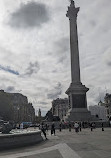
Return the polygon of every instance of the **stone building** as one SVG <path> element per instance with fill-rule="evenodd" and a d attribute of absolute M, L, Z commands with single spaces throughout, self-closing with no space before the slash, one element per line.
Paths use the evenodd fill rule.
<path fill-rule="evenodd" d="M 106 121 L 107 120 L 106 113 L 106 109 L 103 102 L 100 101 L 98 104 L 99 105 L 89 106 L 89 111 L 90 111 L 93 118 L 95 117 L 96 118 L 100 120 L 102 120 Z"/>
<path fill-rule="evenodd" d="M 106 110 L 106 114 L 107 118 L 111 120 L 111 94 L 107 93 L 106 94 L 104 98 L 104 101 Z"/>
<path fill-rule="evenodd" d="M 58 98 L 52 101 L 52 114 L 55 116 L 60 116 L 58 117 L 62 120 L 65 115 L 66 117 L 66 114 L 68 110 L 68 99 L 67 98 L 61 99 L 63 98 Z"/>
<path fill-rule="evenodd" d="M 17 123 L 24 122 L 33 122 L 35 118 L 35 110 L 33 106 L 32 107 L 32 103 L 28 103 L 28 101 L 27 97 L 19 93 L 8 93 L 3 91 L 5 90 L 0 90 L 0 114 L 3 118 L 5 120 L 12 120 Z"/>
<path fill-rule="evenodd" d="M 41 117 L 41 109 L 39 107 L 38 116 L 39 117 Z"/>

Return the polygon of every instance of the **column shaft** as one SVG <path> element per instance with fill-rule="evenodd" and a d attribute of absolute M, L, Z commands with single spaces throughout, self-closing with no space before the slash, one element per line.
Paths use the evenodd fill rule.
<path fill-rule="evenodd" d="M 76 18 L 73 17 L 73 18 L 74 19 L 70 18 L 70 43 L 71 57 L 71 73 L 72 83 L 76 83 L 80 82 L 80 72 L 79 57 L 79 53 L 78 44 L 78 40 L 77 29 Z"/>

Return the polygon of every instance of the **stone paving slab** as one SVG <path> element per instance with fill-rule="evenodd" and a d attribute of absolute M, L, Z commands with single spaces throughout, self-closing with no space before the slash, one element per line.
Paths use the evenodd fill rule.
<path fill-rule="evenodd" d="M 98 150 L 100 149 L 90 144 L 84 143 L 70 143 L 72 144 L 68 143 L 68 146 L 72 148 L 73 150 L 78 151 L 85 151 L 83 150 L 87 151 Z"/>
<path fill-rule="evenodd" d="M 85 151 L 80 151 L 79 154 L 81 158 L 111 158 L 111 152 L 104 151 L 92 150 L 94 151 L 89 151 L 83 152 Z"/>
<path fill-rule="evenodd" d="M 29 157 L 34 158 L 63 158 L 58 150 L 54 150 L 52 151 L 51 151 L 44 153 L 34 155 L 28 156 L 24 156 L 20 158 L 31 158 Z"/>
<path fill-rule="evenodd" d="M 0 158 L 111 158 L 111 128 L 106 128 L 105 131 L 101 132 L 103 131 L 99 128 L 91 132 L 90 129 L 82 129 L 82 132 L 76 133 L 75 133 L 73 129 L 70 133 L 68 130 L 63 130 L 62 132 L 56 131 L 56 136 L 52 135 L 51 137 L 50 132 L 50 130 L 47 134 L 48 140 L 36 145 L 12 150 L 4 151 L 0 152 Z"/>

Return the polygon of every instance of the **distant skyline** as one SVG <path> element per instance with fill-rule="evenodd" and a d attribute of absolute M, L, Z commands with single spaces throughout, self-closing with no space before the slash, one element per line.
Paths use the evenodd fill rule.
<path fill-rule="evenodd" d="M 69 20 L 66 16 L 66 13 L 70 4 L 68 0 L 8 0 L 1 0 L 0 3 L 0 88 L 7 92 L 14 93 L 21 93 L 28 97 L 28 101 L 32 103 L 36 111 L 41 108 L 43 116 L 51 107 L 51 103 L 53 99 L 60 98 L 66 98 L 67 96 L 65 93 L 71 81 L 70 55 L 69 24 Z M 87 93 L 87 98 L 88 106 L 93 105 L 97 105 L 101 98 L 102 102 L 106 92 L 111 94 L 111 84 L 110 80 L 111 72 L 111 6 L 111 0 L 95 0 L 91 1 L 87 0 L 75 0 L 75 6 L 80 8 L 77 19 L 78 32 L 79 44 L 80 64 L 81 74 L 81 83 L 90 89 Z"/>

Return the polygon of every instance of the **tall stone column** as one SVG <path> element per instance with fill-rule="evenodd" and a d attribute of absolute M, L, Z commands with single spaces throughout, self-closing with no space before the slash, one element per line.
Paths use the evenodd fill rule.
<path fill-rule="evenodd" d="M 80 77 L 80 71 L 79 54 L 78 41 L 77 24 L 77 14 L 79 10 L 79 8 L 75 8 L 75 5 L 73 0 L 71 0 L 71 3 L 69 7 L 66 15 L 69 19 L 70 27 L 70 44 L 71 62 L 71 83 L 69 87 L 66 92 L 66 93 L 69 97 L 69 106 L 70 108 L 65 118 L 64 119 L 68 121 L 86 121 L 90 120 L 91 114 L 90 116 L 90 112 L 87 109 L 87 104 L 86 93 L 89 89 L 84 86 L 86 85 L 82 85 Z"/>
<path fill-rule="evenodd" d="M 70 7 L 68 7 L 68 10 L 66 16 L 69 17 L 70 27 L 70 43 L 71 59 L 71 75 L 72 83 L 80 83 L 80 69 L 79 60 L 79 56 L 78 41 L 77 26 L 77 14 L 79 10 L 79 8 L 75 8 L 74 2 L 72 0 L 71 3 Z"/>

